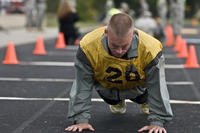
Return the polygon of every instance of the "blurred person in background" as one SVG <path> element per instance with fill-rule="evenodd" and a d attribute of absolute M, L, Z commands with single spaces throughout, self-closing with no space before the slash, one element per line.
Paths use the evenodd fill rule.
<path fill-rule="evenodd" d="M 134 10 L 130 9 L 129 5 L 125 2 L 121 2 L 120 5 L 120 11 L 121 9 L 122 13 L 126 13 L 132 17 L 133 19 L 135 17 L 135 13 Z"/>
<path fill-rule="evenodd" d="M 102 22 L 104 24 L 102 25 L 107 25 L 110 19 L 114 14 L 121 13 L 122 11 L 121 10 L 116 8 L 114 4 L 113 0 L 107 0 L 106 3 L 106 13 L 104 18 Z"/>
<path fill-rule="evenodd" d="M 161 41 L 163 42 L 161 43 L 165 44 L 166 39 L 165 34 L 165 29 L 167 22 L 167 11 L 168 13 L 167 1 L 165 0 L 158 0 L 157 3 L 157 7 L 158 17 L 156 19 L 157 24 L 158 28 L 157 33 L 156 32 L 155 37 Z"/>
<path fill-rule="evenodd" d="M 37 19 L 36 21 L 37 17 L 37 11 L 36 4 L 36 0 L 26 0 L 25 3 L 25 8 L 26 22 L 25 26 L 28 31 L 30 31 L 34 30 L 37 24 Z"/>
<path fill-rule="evenodd" d="M 6 9 L 9 5 L 11 1 L 12 0 L 0 0 L 0 15 L 2 15 L 6 14 L 7 10 L 6 12 L 7 9 Z"/>
<path fill-rule="evenodd" d="M 158 29 L 158 26 L 156 20 L 152 17 L 152 13 L 149 11 L 144 11 L 135 21 L 135 27 L 140 29 L 152 36 L 154 36 L 156 33 Z"/>
<path fill-rule="evenodd" d="M 101 11 L 99 19 L 100 22 L 105 23 L 103 22 L 106 17 L 106 16 L 108 12 L 114 5 L 113 0 L 106 0 L 106 2 L 103 10 Z"/>
<path fill-rule="evenodd" d="M 36 0 L 37 15 L 36 22 L 36 26 L 38 31 L 43 31 L 43 27 L 42 24 L 43 26 L 43 21 L 45 17 L 46 5 L 46 0 Z"/>
<path fill-rule="evenodd" d="M 135 26 L 140 29 L 152 36 L 154 37 L 163 43 L 165 43 L 165 38 L 164 29 L 163 29 L 159 18 L 156 19 L 152 17 L 152 13 L 149 11 L 144 11 L 135 21 Z"/>
<path fill-rule="evenodd" d="M 62 32 L 64 35 L 64 39 L 65 37 L 66 44 L 71 45 L 73 45 L 75 41 L 79 36 L 79 33 L 77 27 L 76 28 L 75 23 L 79 20 L 79 16 L 74 5 L 75 4 L 71 4 L 67 1 L 69 0 L 61 0 L 59 6 L 58 11 L 58 15 L 59 31 Z"/>
<path fill-rule="evenodd" d="M 183 28 L 184 22 L 184 16 L 185 16 L 184 12 L 185 8 L 185 0 L 170 0 L 170 17 L 173 29 L 175 39 L 178 35 L 181 35 L 181 29 Z"/>
<path fill-rule="evenodd" d="M 146 0 L 141 0 L 139 1 L 140 3 L 140 8 L 139 12 L 140 14 L 145 11 L 149 11 L 149 6 Z"/>
<path fill-rule="evenodd" d="M 157 9 L 158 15 L 160 19 L 161 20 L 159 20 L 163 30 L 164 31 L 167 21 L 167 10 L 168 12 L 167 5 L 167 1 L 165 0 L 158 0 L 157 5 Z"/>

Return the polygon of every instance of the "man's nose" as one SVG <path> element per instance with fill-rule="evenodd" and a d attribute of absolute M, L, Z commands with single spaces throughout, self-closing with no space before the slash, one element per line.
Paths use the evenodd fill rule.
<path fill-rule="evenodd" d="M 116 51 L 116 53 L 121 54 L 123 52 L 122 48 L 118 48 Z"/>

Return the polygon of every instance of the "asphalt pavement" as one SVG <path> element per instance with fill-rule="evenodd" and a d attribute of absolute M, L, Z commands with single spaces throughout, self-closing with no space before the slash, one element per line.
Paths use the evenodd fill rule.
<path fill-rule="evenodd" d="M 68 46 L 63 49 L 55 49 L 55 45 L 57 34 L 56 29 L 52 30 L 54 32 L 45 32 L 45 43 L 47 54 L 45 55 L 34 55 L 32 54 L 38 34 L 34 32 L 35 36 L 30 36 L 33 40 L 26 38 L 26 32 L 22 28 L 21 37 L 23 42 L 15 40 L 16 46 L 16 53 L 20 64 L 16 65 L 8 65 L 0 64 L 0 116 L 0 132 L 5 133 L 66 133 L 64 130 L 66 126 L 70 124 L 67 118 L 66 119 L 69 97 L 69 91 L 71 87 L 75 72 L 73 64 L 77 46 Z M 167 84 L 170 96 L 170 100 L 174 114 L 174 119 L 166 125 L 168 133 L 199 133 L 200 129 L 200 68 L 188 69 L 181 67 L 186 61 L 186 59 L 177 58 L 176 53 L 173 49 L 173 47 L 164 47 L 164 54 L 166 58 L 166 76 Z M 96 128 L 95 133 L 136 133 L 138 129 L 147 124 L 146 116 L 141 113 L 137 104 L 130 102 L 127 103 L 127 113 L 123 115 L 113 115 L 109 110 L 108 105 L 101 100 L 94 90 L 94 93 L 92 99 L 92 115 L 91 124 Z M 187 31 L 184 35 L 184 38 L 188 40 L 188 46 L 194 44 L 197 52 L 198 61 L 200 64 L 200 43 L 198 40 L 200 33 L 199 27 L 187 27 L 186 29 L 198 30 L 196 33 Z M 6 45 L 7 41 L 0 46 L 0 60 L 3 61 L 6 53 Z M 13 39 L 20 37 L 18 36 L 20 30 L 17 30 L 15 34 L 9 33 L 14 35 Z M 7 38 L 12 38 L 12 36 L 7 36 Z M 84 133 L 89 133 L 89 131 L 85 131 Z M 46 35 L 47 33 L 52 35 Z"/>

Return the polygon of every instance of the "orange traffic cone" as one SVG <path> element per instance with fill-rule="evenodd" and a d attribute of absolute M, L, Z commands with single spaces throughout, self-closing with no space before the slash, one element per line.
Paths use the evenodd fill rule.
<path fill-rule="evenodd" d="M 169 24 L 165 27 L 166 41 L 166 46 L 168 46 L 168 47 L 173 45 L 174 41 L 173 30 L 171 25 Z"/>
<path fill-rule="evenodd" d="M 17 58 L 15 49 L 14 44 L 13 42 L 9 42 L 7 46 L 6 54 L 4 60 L 3 59 L 3 64 L 19 64 L 19 62 Z"/>
<path fill-rule="evenodd" d="M 55 48 L 58 49 L 62 49 L 66 47 L 66 44 L 64 39 L 64 35 L 61 31 L 58 35 L 58 36 Z"/>
<path fill-rule="evenodd" d="M 36 43 L 35 48 L 33 51 L 33 54 L 38 55 L 46 55 L 46 49 L 45 51 L 44 41 L 42 37 L 43 36 L 39 36 Z"/>
<path fill-rule="evenodd" d="M 181 35 L 179 35 L 176 37 L 175 46 L 173 50 L 178 52 L 178 50 L 179 52 L 181 47 L 183 40 L 182 42 L 182 38 Z"/>
<path fill-rule="evenodd" d="M 194 44 L 193 46 L 192 44 L 189 48 L 189 53 L 188 57 L 186 61 L 186 64 L 183 66 L 186 68 L 199 68 L 199 66 L 196 53 L 195 48 Z"/>
<path fill-rule="evenodd" d="M 186 40 L 183 39 L 182 41 L 183 41 L 182 45 L 178 54 L 177 53 L 177 57 L 182 58 L 187 58 L 188 57 L 188 53 Z"/>

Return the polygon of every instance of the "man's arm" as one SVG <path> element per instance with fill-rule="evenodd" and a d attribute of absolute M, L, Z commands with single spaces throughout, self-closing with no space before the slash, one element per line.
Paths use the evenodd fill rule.
<path fill-rule="evenodd" d="M 149 121 L 150 119 L 150 123 L 153 125 L 163 126 L 163 122 L 164 123 L 171 120 L 173 115 L 172 112 L 170 103 L 169 98 L 169 94 L 167 88 L 165 76 L 164 63 L 164 58 L 162 55 L 159 59 L 158 57 L 158 63 L 156 66 L 152 66 L 148 71 L 147 69 L 147 77 L 148 95 L 148 101 L 150 108 L 150 114 L 148 118 Z"/>
<path fill-rule="evenodd" d="M 169 99 L 169 95 L 168 92 L 165 78 L 164 63 L 164 58 L 162 55 L 159 59 L 159 55 L 150 65 L 146 70 L 145 69 L 147 79 L 148 95 L 148 102 L 150 109 L 150 116 L 149 114 L 148 119 L 150 122 L 150 126 L 145 126 L 147 127 L 143 129 L 150 130 L 154 127 L 156 131 L 157 130 L 156 126 L 164 132 L 163 124 L 166 122 L 171 120 L 173 115 L 172 112 Z"/>
<path fill-rule="evenodd" d="M 77 124 L 80 123 L 87 123 L 91 116 L 90 114 L 91 102 L 92 89 L 93 83 L 93 78 L 92 80 L 93 74 L 92 69 L 90 65 L 88 60 L 87 60 L 86 56 L 79 46 L 76 56 L 75 63 L 76 72 L 75 77 L 76 77 L 71 89 L 70 94 L 70 98 L 68 110 L 68 118 Z"/>

